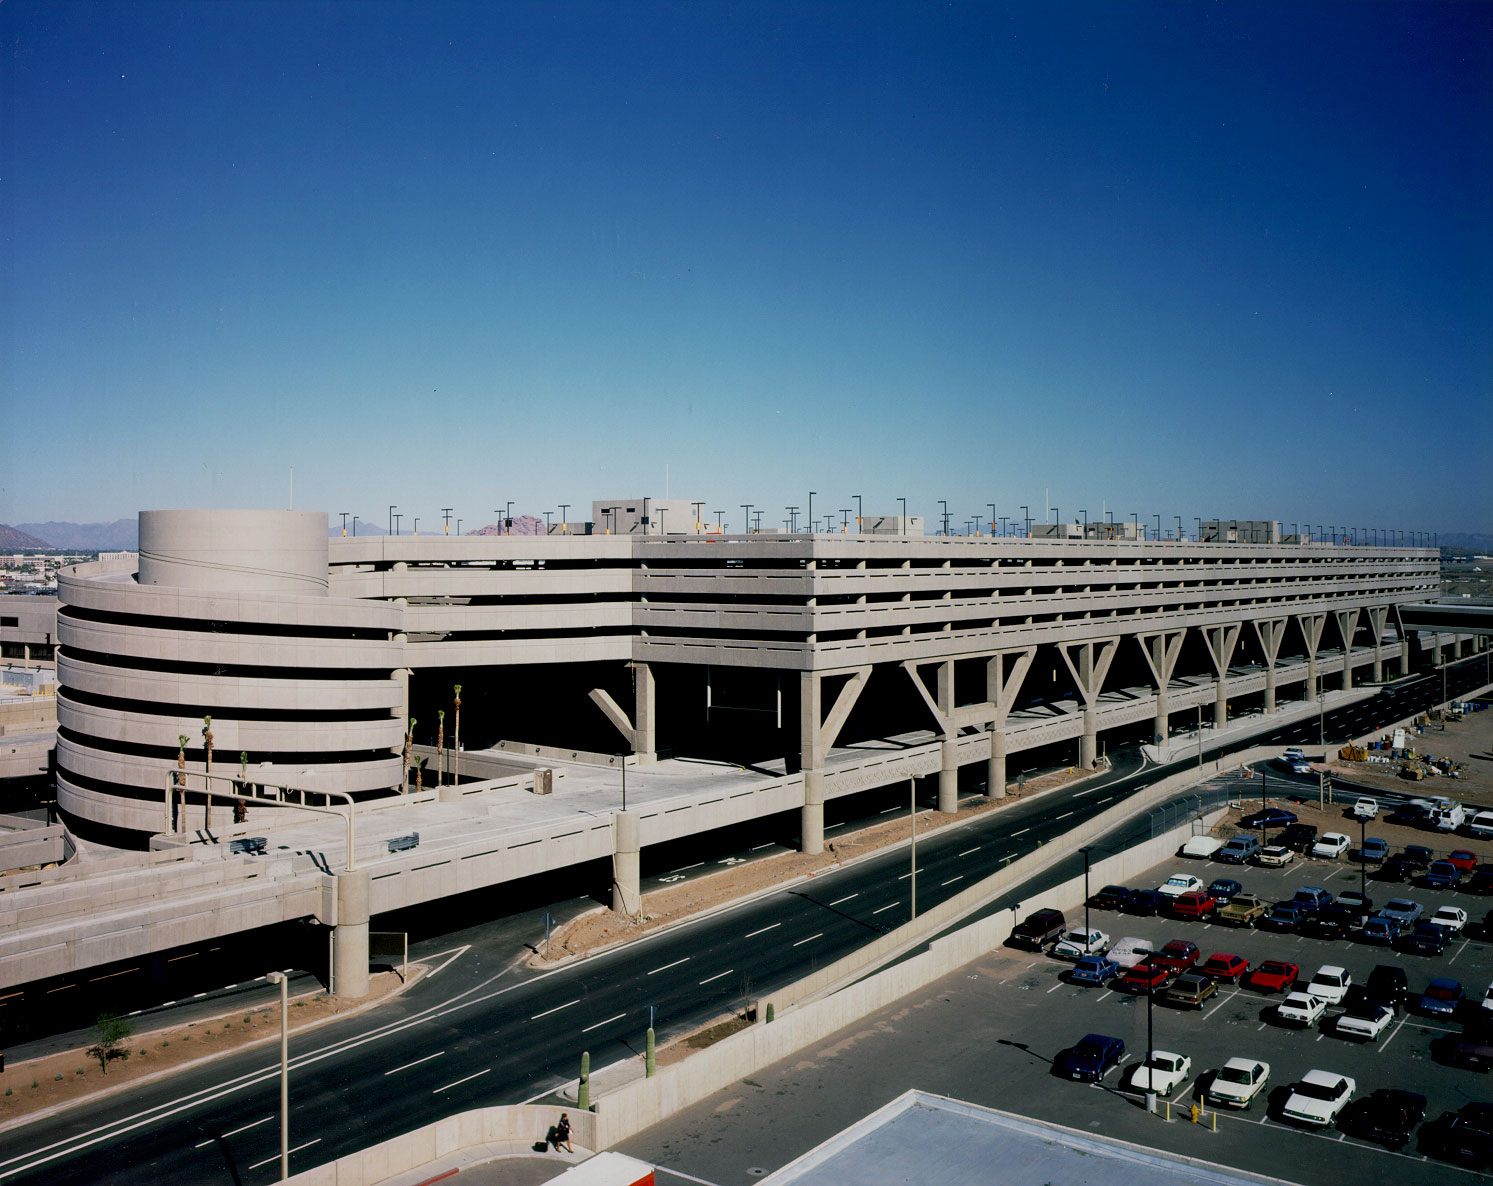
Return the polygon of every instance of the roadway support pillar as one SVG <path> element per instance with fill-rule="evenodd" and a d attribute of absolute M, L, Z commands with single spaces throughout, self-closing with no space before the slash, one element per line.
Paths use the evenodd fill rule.
<path fill-rule="evenodd" d="M 1080 767 L 1085 770 L 1091 770 L 1097 762 L 1097 718 L 1095 710 L 1092 705 L 1086 704 L 1082 713 L 1083 731 L 1080 739 L 1079 760 Z"/>
<path fill-rule="evenodd" d="M 1106 676 L 1118 648 L 1119 637 L 1059 645 L 1059 651 L 1083 701 L 1082 720 L 1082 732 L 1079 749 L 1079 766 L 1086 770 L 1092 769 L 1097 761 L 1097 702 Z"/>
<path fill-rule="evenodd" d="M 941 763 L 938 788 L 938 810 L 942 813 L 958 813 L 958 747 L 955 741 L 945 738 L 940 745 Z"/>
<path fill-rule="evenodd" d="M 1265 674 L 1264 712 L 1267 717 L 1276 711 L 1277 701 L 1276 662 L 1288 619 L 1283 618 L 1257 619 L 1252 622 L 1262 652 Z"/>
<path fill-rule="evenodd" d="M 1377 606 L 1366 609 L 1373 638 L 1373 654 L 1372 677 L 1374 683 L 1383 683 L 1384 671 L 1382 639 L 1388 616 L 1388 606 Z"/>
<path fill-rule="evenodd" d="M 1214 717 L 1214 729 L 1221 730 L 1227 726 L 1228 674 L 1243 622 L 1220 626 L 1204 627 L 1201 632 L 1215 672 L 1216 694 Z"/>
<path fill-rule="evenodd" d="M 1341 675 L 1341 689 L 1345 691 L 1352 690 L 1352 645 L 1360 614 L 1360 609 L 1356 607 L 1350 610 L 1333 611 L 1343 647 L 1343 667 Z"/>
<path fill-rule="evenodd" d="M 613 812 L 613 877 L 612 910 L 629 918 L 637 918 L 641 913 L 640 876 L 640 831 L 638 814 L 632 811 Z"/>
<path fill-rule="evenodd" d="M 824 822 L 824 772 L 820 770 L 804 770 L 802 774 L 804 789 L 804 803 L 801 809 L 800 832 L 800 851 L 806 854 L 818 854 L 823 852 Z"/>
<path fill-rule="evenodd" d="M 638 764 L 651 763 L 656 760 L 656 732 L 655 679 L 650 664 L 638 662 L 633 664 L 635 686 L 634 747 Z"/>
<path fill-rule="evenodd" d="M 1155 704 L 1155 721 L 1153 736 L 1155 743 L 1164 746 L 1169 738 L 1169 685 L 1185 636 L 1185 630 L 1135 635 L 1156 685 Z"/>
<path fill-rule="evenodd" d="M 370 881 L 368 870 L 342 871 L 336 874 L 337 920 L 333 936 L 334 983 L 337 997 L 355 999 L 366 997 L 369 991 L 369 921 Z"/>
<path fill-rule="evenodd" d="M 806 855 L 823 852 L 825 784 L 825 767 L 829 751 L 869 679 L 871 668 L 867 666 L 831 674 L 831 678 L 847 677 L 826 717 L 823 713 L 823 672 L 800 672 L 799 721 L 800 742 L 799 759 L 803 790 L 800 825 L 800 848 Z"/>
<path fill-rule="evenodd" d="M 993 724 L 989 731 L 989 755 L 987 765 L 987 799 L 997 799 L 1006 797 L 1007 760 L 1006 738 L 1003 728 Z"/>
<path fill-rule="evenodd" d="M 1004 726 L 1036 652 L 1035 645 L 1020 650 L 996 653 L 986 659 L 986 694 L 991 710 L 988 726 L 989 748 L 987 771 L 987 799 L 1004 798 L 1007 792 L 1007 743 Z"/>
<path fill-rule="evenodd" d="M 1295 615 L 1303 639 L 1308 671 L 1303 700 L 1309 702 L 1316 699 L 1318 694 L 1318 676 L 1316 660 L 1327 615 L 1321 612 Z"/>

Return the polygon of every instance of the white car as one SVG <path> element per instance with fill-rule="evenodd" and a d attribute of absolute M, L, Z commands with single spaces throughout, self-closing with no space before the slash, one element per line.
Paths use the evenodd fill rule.
<path fill-rule="evenodd" d="M 1367 1002 L 1339 1016 L 1334 1023 L 1334 1031 L 1341 1036 L 1364 1041 L 1377 1039 L 1394 1020 L 1394 1011 L 1387 1006 L 1373 1002 Z"/>
<path fill-rule="evenodd" d="M 1154 950 L 1150 940 L 1128 936 L 1122 938 L 1111 947 L 1107 954 L 1109 959 L 1123 969 L 1129 969 L 1151 955 Z"/>
<path fill-rule="evenodd" d="M 1493 837 L 1493 811 L 1483 810 L 1473 815 L 1466 826 L 1469 833 L 1475 837 L 1484 838 Z"/>
<path fill-rule="evenodd" d="M 1167 1098 L 1189 1078 L 1191 1064 L 1190 1058 L 1177 1054 L 1158 1050 L 1152 1052 L 1151 1057 L 1135 1067 L 1130 1076 L 1129 1085 L 1132 1090 L 1143 1092 L 1153 1092 Z"/>
<path fill-rule="evenodd" d="M 1452 906 L 1441 906 L 1425 921 L 1442 928 L 1452 935 L 1460 934 L 1466 925 L 1468 920 L 1467 912 L 1460 908 Z"/>
<path fill-rule="evenodd" d="M 1350 838 L 1342 833 L 1329 832 L 1321 835 L 1311 849 L 1311 856 L 1315 858 L 1336 859 L 1348 850 L 1351 844 Z"/>
<path fill-rule="evenodd" d="M 1304 750 L 1299 747 L 1288 747 L 1283 752 L 1281 756 L 1281 760 L 1289 765 L 1291 762 L 1304 760 Z"/>
<path fill-rule="evenodd" d="M 1295 859 L 1295 854 L 1291 849 L 1277 845 L 1263 847 L 1255 857 L 1257 864 L 1263 867 L 1281 867 L 1289 864 Z"/>
<path fill-rule="evenodd" d="M 1351 812 L 1354 819 L 1369 820 L 1376 818 L 1379 810 L 1379 803 L 1372 798 L 1360 797 L 1353 805 Z"/>
<path fill-rule="evenodd" d="M 1269 1079 L 1271 1065 L 1254 1059 L 1236 1057 L 1228 1060 L 1216 1074 L 1206 1093 L 1207 1100 L 1214 1105 L 1244 1109 L 1248 1109 L 1253 1101 L 1262 1091 Z"/>
<path fill-rule="evenodd" d="M 1177 897 L 1185 893 L 1205 890 L 1205 883 L 1195 876 L 1187 875 L 1176 875 L 1167 879 L 1165 883 L 1158 887 L 1158 891 L 1161 895 L 1169 897 Z"/>
<path fill-rule="evenodd" d="M 1325 1013 L 1326 1003 L 1322 998 L 1305 992 L 1290 992 L 1276 1007 L 1277 1020 L 1282 1024 L 1306 1028 L 1315 1025 Z"/>
<path fill-rule="evenodd" d="M 1109 950 L 1111 938 L 1104 932 L 1097 929 L 1091 929 L 1086 932 L 1082 929 L 1075 929 L 1066 932 L 1053 947 L 1051 953 L 1056 958 L 1076 961 L 1086 955 L 1094 955 L 1103 954 Z"/>
<path fill-rule="evenodd" d="M 1319 968 L 1305 988 L 1306 993 L 1321 1000 L 1327 1004 L 1341 1004 L 1352 984 L 1352 974 L 1342 967 L 1327 965 Z"/>
<path fill-rule="evenodd" d="M 1480 1003 L 1481 1009 L 1493 1014 L 1493 983 L 1489 984 Z"/>
<path fill-rule="evenodd" d="M 1356 1089 L 1356 1082 L 1351 1078 L 1332 1072 L 1314 1069 L 1308 1072 L 1299 1083 L 1293 1085 L 1282 1109 L 1282 1118 L 1313 1127 L 1324 1127 L 1330 1125 L 1348 1102 Z"/>

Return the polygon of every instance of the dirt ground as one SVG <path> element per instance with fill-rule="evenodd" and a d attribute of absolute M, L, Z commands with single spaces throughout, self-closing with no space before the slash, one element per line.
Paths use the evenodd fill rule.
<path fill-rule="evenodd" d="M 1449 759 L 1462 766 L 1458 777 L 1434 776 L 1415 782 L 1398 775 L 1398 764 L 1387 766 L 1336 759 L 1337 747 L 1328 746 L 1333 759 L 1328 765 L 1333 774 L 1366 785 L 1416 796 L 1452 798 L 1460 802 L 1493 806 L 1493 707 L 1468 715 L 1460 721 L 1431 722 L 1425 725 L 1421 735 L 1407 738 L 1407 742 L 1418 754 Z"/>
<path fill-rule="evenodd" d="M 35 1112 L 72 1102 L 97 1092 L 135 1083 L 146 1077 L 178 1069 L 191 1062 L 279 1038 L 280 1009 L 277 1004 L 229 1014 L 178 1026 L 132 1034 L 119 1045 L 130 1053 L 127 1059 L 111 1060 L 107 1073 L 81 1049 L 8 1065 L 0 1077 L 0 1126 Z M 298 1032 L 341 1015 L 375 1005 L 404 987 L 396 971 L 371 975 L 369 996 L 357 1001 L 339 1001 L 320 991 L 290 998 L 290 1031 Z M 416 981 L 424 970 L 411 964 L 410 983 Z"/>
<path fill-rule="evenodd" d="M 906 839 L 910 833 L 909 824 L 901 819 L 865 828 L 843 838 L 827 841 L 821 854 L 786 853 L 740 865 L 643 895 L 641 918 L 634 921 L 603 907 L 583 915 L 552 934 L 548 961 L 541 953 L 529 958 L 530 967 L 547 967 L 612 944 L 634 939 L 659 928 L 772 887 L 817 874 Z M 915 820 L 919 837 L 996 809 L 997 803 L 980 801 L 962 806 L 956 815 L 941 814 L 935 810 L 920 811 Z M 1083 775 L 1072 768 L 1027 780 L 1022 794 L 1010 793 L 1002 804 L 1079 780 Z"/>

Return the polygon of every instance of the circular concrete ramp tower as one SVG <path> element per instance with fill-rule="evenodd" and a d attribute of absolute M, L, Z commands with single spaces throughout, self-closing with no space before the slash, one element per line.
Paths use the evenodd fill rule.
<path fill-rule="evenodd" d="M 348 792 L 360 797 L 387 793 L 399 783 L 402 687 L 394 673 L 403 666 L 400 608 L 390 603 L 329 595 L 327 518 L 324 512 L 241 510 L 163 510 L 141 512 L 139 565 L 112 559 L 67 569 L 59 580 L 58 651 L 58 804 L 69 824 L 85 837 L 135 847 L 165 828 L 165 784 L 185 734 L 188 770 L 204 768 L 203 717 L 211 716 L 215 773 L 237 774 L 240 753 L 248 752 L 248 781 Z M 203 810 L 193 803 L 178 827 L 202 828 Z M 221 805 L 212 823 L 225 825 L 230 813 Z"/>

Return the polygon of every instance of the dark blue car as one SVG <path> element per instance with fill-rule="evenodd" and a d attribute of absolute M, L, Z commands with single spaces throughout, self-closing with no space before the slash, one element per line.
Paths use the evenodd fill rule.
<path fill-rule="evenodd" d="M 1079 958 L 1069 973 L 1069 979 L 1072 983 L 1098 986 L 1102 986 L 1119 974 L 1120 968 L 1116 962 L 1103 955 L 1092 955 Z"/>
<path fill-rule="evenodd" d="M 1434 978 L 1429 984 L 1419 1003 L 1420 1012 L 1429 1016 L 1454 1017 L 1463 1000 L 1463 988 L 1459 982 L 1448 978 Z"/>
<path fill-rule="evenodd" d="M 1207 891 L 1217 899 L 1220 905 L 1225 905 L 1236 896 L 1243 892 L 1242 884 L 1238 881 L 1230 878 L 1219 878 L 1211 883 Z"/>
<path fill-rule="evenodd" d="M 1060 1052 L 1054 1061 L 1054 1074 L 1066 1078 L 1089 1082 L 1097 1082 L 1111 1069 L 1119 1063 L 1125 1052 L 1125 1045 L 1122 1039 L 1101 1034 L 1089 1033 L 1073 1046 Z"/>

